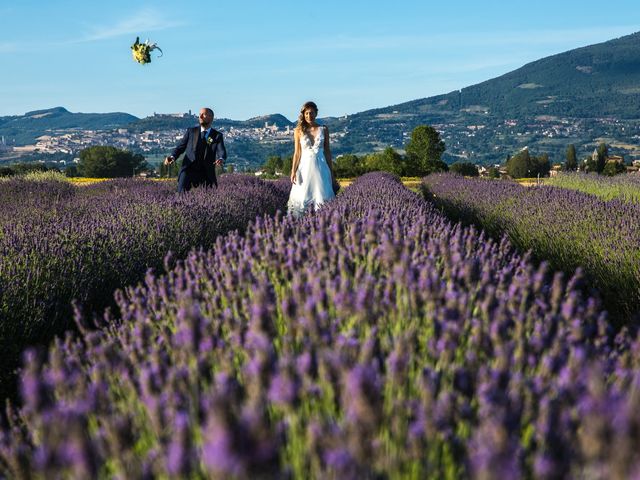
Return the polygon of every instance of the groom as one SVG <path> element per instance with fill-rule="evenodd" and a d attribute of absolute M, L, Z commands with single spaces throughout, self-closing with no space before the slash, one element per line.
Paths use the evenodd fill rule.
<path fill-rule="evenodd" d="M 199 126 L 189 128 L 171 154 L 164 159 L 165 166 L 173 163 L 182 153 L 186 151 L 178 177 L 178 192 L 188 191 L 193 187 L 205 185 L 209 187 L 215 185 L 217 188 L 217 181 L 215 171 L 215 166 L 221 166 L 227 156 L 222 134 L 211 127 L 215 112 L 210 108 L 201 108 L 199 115 Z"/>

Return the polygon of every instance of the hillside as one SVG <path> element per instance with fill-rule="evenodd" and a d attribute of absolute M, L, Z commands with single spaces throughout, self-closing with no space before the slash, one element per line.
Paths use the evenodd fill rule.
<path fill-rule="evenodd" d="M 268 123 L 270 125 L 275 125 L 281 128 L 288 126 L 292 127 L 295 126 L 295 122 L 291 122 L 284 116 L 280 114 L 270 114 L 272 115 L 267 115 L 255 117 L 242 122 L 245 127 L 252 127 L 256 128 L 263 127 Z"/>
<path fill-rule="evenodd" d="M 640 32 L 634 34 L 540 59 L 499 77 L 447 94 L 409 102 L 374 111 L 378 113 L 388 113 L 393 110 L 403 113 L 427 111 L 451 114 L 456 111 L 487 112 L 496 116 L 513 117 L 542 115 L 599 117 L 614 116 L 621 118 L 637 118 L 640 97 Z"/>
<path fill-rule="evenodd" d="M 16 145 L 30 144 L 39 136 L 44 134 L 48 131 L 60 129 L 70 129 L 74 128 L 86 130 L 103 130 L 123 127 L 139 119 L 127 113 L 118 112 L 112 113 L 72 113 L 62 107 L 46 109 L 28 112 L 21 116 L 14 116 L 0 117 L 0 135 L 15 140 Z"/>

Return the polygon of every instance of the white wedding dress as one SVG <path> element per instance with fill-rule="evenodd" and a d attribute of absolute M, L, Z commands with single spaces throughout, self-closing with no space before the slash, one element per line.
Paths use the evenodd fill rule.
<path fill-rule="evenodd" d="M 331 172 L 324 155 L 324 128 L 320 127 L 315 139 L 311 138 L 309 134 L 301 134 L 300 138 L 301 156 L 296 175 L 296 183 L 292 185 L 288 205 L 288 212 L 298 217 L 310 210 L 316 210 L 325 202 L 335 197 L 332 184 Z"/>

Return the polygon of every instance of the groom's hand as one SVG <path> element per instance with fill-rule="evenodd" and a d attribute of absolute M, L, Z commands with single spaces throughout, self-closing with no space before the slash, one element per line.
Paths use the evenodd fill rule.
<path fill-rule="evenodd" d="M 167 156 L 164 161 L 164 165 L 170 165 L 175 159 L 171 156 Z"/>
<path fill-rule="evenodd" d="M 217 166 L 221 166 L 223 165 L 223 161 L 222 159 L 218 159 L 215 161 L 215 165 Z"/>

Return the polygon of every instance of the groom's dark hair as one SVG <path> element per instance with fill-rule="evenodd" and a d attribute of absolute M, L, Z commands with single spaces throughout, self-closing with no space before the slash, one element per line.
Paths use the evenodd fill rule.
<path fill-rule="evenodd" d="M 207 110 L 212 116 L 213 117 L 215 117 L 214 112 L 211 108 L 207 107 L 203 107 L 203 109 Z"/>

